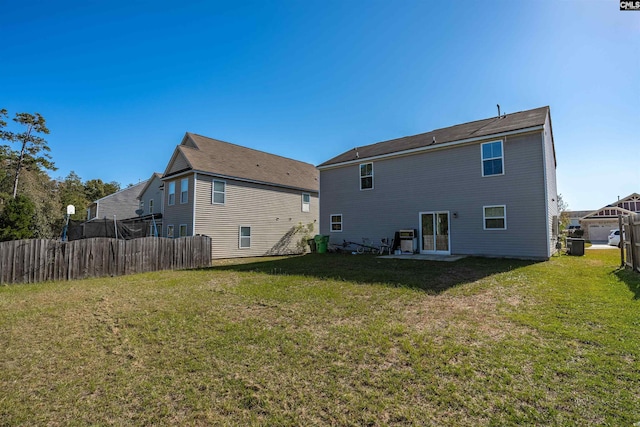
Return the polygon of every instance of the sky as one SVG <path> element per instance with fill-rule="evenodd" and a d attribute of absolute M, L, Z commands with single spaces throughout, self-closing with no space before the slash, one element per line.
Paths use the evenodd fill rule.
<path fill-rule="evenodd" d="M 570 210 L 595 210 L 635 192 L 640 193 L 640 11 L 620 11 L 618 0 L 442 1 L 389 0 L 137 1 L 54 1 L 38 3 L 0 0 L 0 108 L 6 108 L 11 118 L 18 112 L 41 113 L 51 133 L 46 135 L 57 170 L 49 173 L 54 178 L 63 178 L 73 171 L 85 180 L 118 181 L 123 187 L 149 178 L 153 172 L 162 172 L 187 131 L 318 165 L 351 148 L 495 116 L 498 103 L 506 114 L 550 105 L 557 162 L 558 189 Z"/>

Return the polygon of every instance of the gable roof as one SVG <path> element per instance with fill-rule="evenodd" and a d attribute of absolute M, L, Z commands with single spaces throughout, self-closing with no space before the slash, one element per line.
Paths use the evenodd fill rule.
<path fill-rule="evenodd" d="M 156 178 L 161 179 L 163 175 L 157 172 L 154 172 L 151 176 L 146 182 L 144 186 L 139 193 L 137 198 L 140 199 L 142 198 L 144 193 L 146 192 L 148 188 L 152 183 L 155 177 Z"/>
<path fill-rule="evenodd" d="M 163 177 L 163 179 L 186 170 L 211 174 L 223 177 L 286 187 L 307 190 L 317 192 L 319 188 L 319 174 L 314 165 L 253 149 L 187 132 L 182 142 L 176 149 Z M 181 171 L 171 171 L 171 166 L 181 156 L 187 167 Z"/>
<path fill-rule="evenodd" d="M 591 219 L 613 218 L 617 218 L 619 214 L 625 215 L 625 216 L 634 214 L 634 212 L 620 207 L 614 206 L 608 206 L 592 212 L 585 216 L 581 218 L 582 220 Z"/>
<path fill-rule="evenodd" d="M 361 161 L 365 159 L 413 150 L 431 146 L 435 147 L 448 143 L 459 142 L 471 139 L 475 139 L 543 126 L 549 113 L 549 106 L 539 108 L 457 125 L 420 134 L 376 143 L 361 147 L 357 147 L 341 154 L 323 163 L 319 167 L 333 165 L 353 161 Z"/>

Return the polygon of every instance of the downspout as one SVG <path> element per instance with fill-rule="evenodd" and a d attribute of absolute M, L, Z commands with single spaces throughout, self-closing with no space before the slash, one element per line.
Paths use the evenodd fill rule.
<path fill-rule="evenodd" d="M 192 220 L 192 235 L 195 236 L 196 234 L 196 190 L 197 176 L 197 172 L 194 173 L 193 192 L 193 199 Z"/>

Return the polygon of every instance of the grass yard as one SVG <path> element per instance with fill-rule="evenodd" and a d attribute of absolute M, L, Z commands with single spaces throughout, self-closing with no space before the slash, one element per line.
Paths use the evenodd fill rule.
<path fill-rule="evenodd" d="M 594 425 L 631 426 L 640 420 L 640 275 L 618 270 L 619 251 L 588 250 L 585 257 L 558 256 L 546 263 L 470 258 L 451 263 L 378 259 L 372 256 L 325 255 L 226 262 L 207 270 L 151 273 L 126 277 L 0 287 L 0 425 L 438 425 Z"/>

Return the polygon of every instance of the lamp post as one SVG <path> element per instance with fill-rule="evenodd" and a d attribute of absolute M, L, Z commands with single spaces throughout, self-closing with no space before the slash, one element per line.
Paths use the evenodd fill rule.
<path fill-rule="evenodd" d="M 68 205 L 66 209 L 66 218 L 65 225 L 63 230 L 62 241 L 66 241 L 67 239 L 67 233 L 69 221 L 71 215 L 75 214 L 75 209 L 74 205 Z"/>

